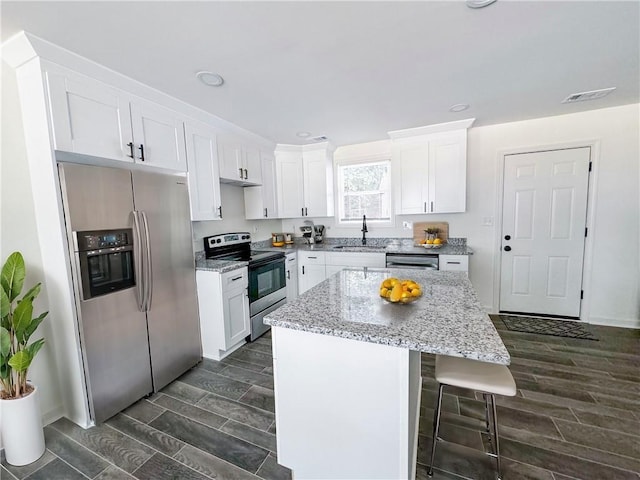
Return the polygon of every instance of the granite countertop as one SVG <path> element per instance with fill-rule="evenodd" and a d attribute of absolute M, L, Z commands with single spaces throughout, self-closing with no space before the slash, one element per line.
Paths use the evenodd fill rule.
<path fill-rule="evenodd" d="M 270 250 L 287 252 L 292 251 L 356 252 L 422 254 L 453 255 L 473 255 L 473 250 L 467 246 L 466 239 L 450 239 L 455 241 L 445 244 L 439 248 L 427 248 L 415 246 L 412 239 L 398 239 L 376 238 L 368 239 L 368 244 L 363 246 L 359 239 L 345 238 L 331 238 L 322 243 L 310 245 L 302 243 L 298 240 L 295 244 L 288 245 L 283 247 L 273 247 L 270 240 L 263 241 L 255 243 L 253 248 L 257 250 Z"/>
<path fill-rule="evenodd" d="M 200 251 L 195 253 L 195 264 L 196 270 L 209 271 L 220 273 L 224 273 L 238 269 L 249 266 L 247 261 L 236 261 L 218 260 L 206 259 L 205 256 L 204 251 Z"/>
<path fill-rule="evenodd" d="M 430 353 L 462 357 L 501 364 L 510 364 L 510 356 L 488 315 L 482 310 L 472 286 L 465 273 L 422 270 L 348 268 L 329 278 L 306 292 L 296 299 L 266 316 L 264 322 L 269 325 L 410 349 Z M 392 276 L 413 279 L 422 286 L 423 296 L 411 304 L 391 304 L 379 297 L 379 286 L 384 279 Z"/>

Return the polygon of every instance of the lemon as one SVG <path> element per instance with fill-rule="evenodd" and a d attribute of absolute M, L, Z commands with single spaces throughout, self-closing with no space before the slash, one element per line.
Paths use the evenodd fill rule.
<path fill-rule="evenodd" d="M 403 289 L 402 291 L 402 286 L 398 281 L 394 286 L 388 299 L 392 302 L 398 302 L 402 297 Z"/>
<path fill-rule="evenodd" d="M 426 244 L 434 244 L 434 240 L 432 239 L 427 239 L 426 242 Z"/>
<path fill-rule="evenodd" d="M 387 297 L 389 293 L 389 290 L 386 288 L 384 287 L 380 289 L 380 296 L 385 297 Z"/>
<path fill-rule="evenodd" d="M 442 240 L 439 238 L 435 238 L 433 241 L 434 246 L 435 245 L 439 245 L 442 244 Z"/>

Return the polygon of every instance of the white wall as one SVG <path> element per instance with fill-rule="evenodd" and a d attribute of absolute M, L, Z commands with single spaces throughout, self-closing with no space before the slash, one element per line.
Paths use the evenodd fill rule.
<path fill-rule="evenodd" d="M 208 221 L 192 222 L 193 230 L 193 239 L 194 251 L 199 251 L 203 250 L 203 237 L 218 234 L 236 232 L 251 232 L 253 242 L 271 238 L 271 233 L 282 232 L 282 224 L 281 220 L 245 220 L 244 193 L 242 187 L 226 184 L 221 184 L 221 201 L 223 208 L 223 219 L 218 221 Z"/>
<path fill-rule="evenodd" d="M 596 141 L 599 145 L 594 170 L 595 177 L 593 222 L 590 226 L 592 248 L 591 268 L 585 272 L 585 301 L 582 307 L 587 310 L 589 322 L 602 324 L 640 327 L 639 313 L 640 307 L 640 192 L 640 105 L 636 104 L 579 113 L 475 128 L 470 128 L 468 134 L 467 211 L 461 214 L 411 215 L 396 216 L 394 227 L 378 227 L 368 224 L 368 237 L 412 237 L 412 231 L 402 228 L 402 221 L 448 221 L 450 226 L 449 234 L 453 237 L 467 237 L 469 246 L 476 252 L 470 259 L 470 276 L 482 304 L 488 311 L 497 311 L 498 306 L 494 300 L 494 258 L 501 253 L 496 249 L 497 229 L 501 214 L 496 208 L 499 195 L 498 172 L 501 151 L 553 146 L 578 142 L 590 143 Z M 327 237 L 360 237 L 360 227 L 336 227 L 333 218 L 314 218 L 314 223 L 322 223 L 328 226 Z M 303 219 L 283 220 L 283 231 L 290 231 L 303 224 Z M 336 149 L 336 157 L 347 150 L 354 156 L 359 151 L 353 145 Z M 389 151 L 383 142 L 376 142 L 378 152 Z M 483 226 L 485 217 L 493 218 L 493 226 Z M 360 149 L 372 154 L 371 144 Z"/>
<path fill-rule="evenodd" d="M 21 111 L 16 81 L 15 72 L 3 62 L 2 66 L 1 117 L 1 137 L 0 202 L 1 207 L 0 238 L 0 251 L 3 264 L 9 254 L 18 250 L 23 254 L 27 268 L 26 289 L 36 283 L 44 280 L 32 192 L 29 170 L 26 154 Z M 55 328 L 56 319 L 49 315 L 43 322 L 32 338 L 44 337 L 47 342 L 35 359 L 30 370 L 29 377 L 38 386 L 40 394 L 40 406 L 44 421 L 48 423 L 62 415 L 62 407 L 56 371 L 52 329 Z M 43 285 L 41 293 L 35 303 L 35 312 L 39 313 L 48 310 L 47 286 Z"/>

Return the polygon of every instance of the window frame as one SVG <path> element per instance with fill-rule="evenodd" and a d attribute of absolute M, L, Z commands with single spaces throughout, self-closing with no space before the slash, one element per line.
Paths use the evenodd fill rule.
<path fill-rule="evenodd" d="M 390 180 L 388 193 L 389 197 L 389 220 L 376 220 L 367 218 L 367 224 L 374 225 L 380 227 L 395 227 L 395 219 L 393 189 L 393 162 L 390 154 L 379 154 L 377 155 L 370 155 L 354 158 L 346 158 L 336 159 L 334 163 L 335 207 L 335 214 L 334 219 L 336 227 L 345 228 L 361 228 L 362 224 L 361 220 L 356 221 L 354 220 L 346 221 L 342 220 L 341 212 L 344 204 L 344 192 L 343 185 L 341 181 L 341 167 L 355 166 L 360 165 L 384 163 L 388 164 Z"/>

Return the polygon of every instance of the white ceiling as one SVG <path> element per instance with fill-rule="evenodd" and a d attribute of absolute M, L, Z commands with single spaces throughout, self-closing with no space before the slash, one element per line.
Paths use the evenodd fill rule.
<path fill-rule="evenodd" d="M 477 117 L 475 126 L 506 122 L 638 102 L 640 98 L 640 1 L 517 2 L 501 0 L 484 9 L 472 10 L 459 1 L 433 2 L 150 2 L 1 2 L 1 37 L 3 41 L 23 29 L 279 143 L 305 143 L 295 135 L 299 130 L 327 136 L 337 145 L 384 139 L 387 131 Z M 613 86 L 618 90 L 601 100 L 564 105 L 559 102 L 571 93 Z M 194 78 L 200 69 L 219 72 L 226 80 L 221 88 L 206 87 Z M 472 106 L 467 112 L 449 113 L 450 105 L 466 102 Z"/>

